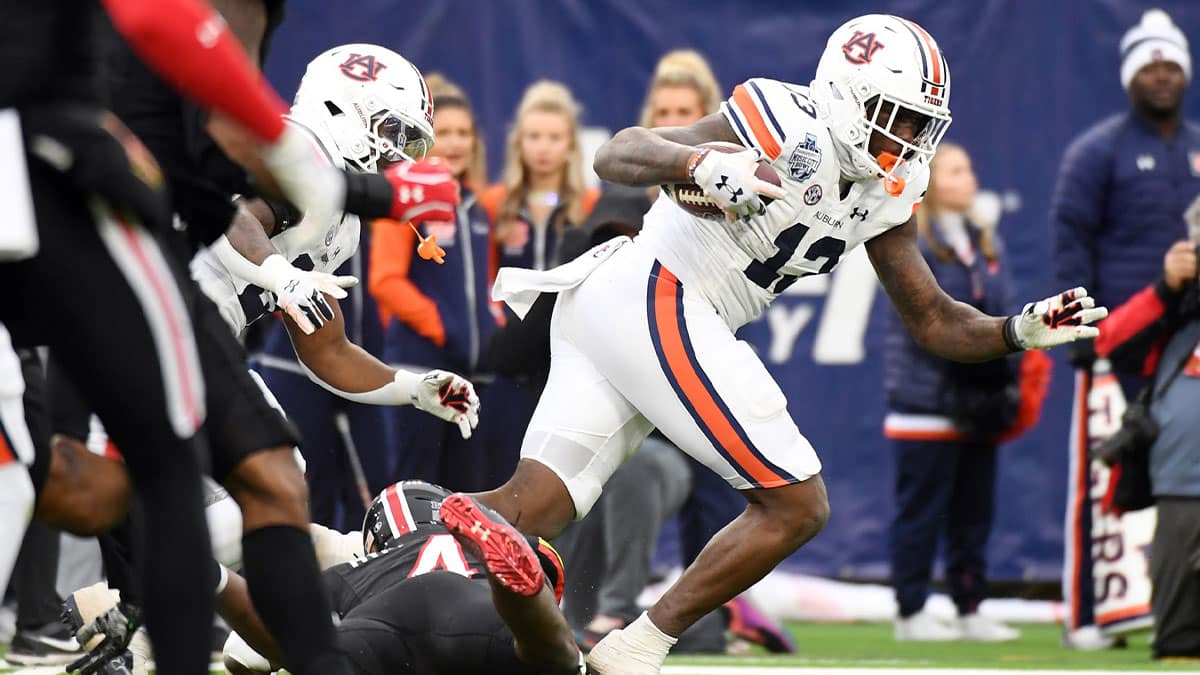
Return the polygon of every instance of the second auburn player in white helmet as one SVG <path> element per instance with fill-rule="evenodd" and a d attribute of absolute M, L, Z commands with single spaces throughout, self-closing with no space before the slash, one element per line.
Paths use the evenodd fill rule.
<path fill-rule="evenodd" d="M 236 333 L 241 334 L 247 325 L 277 308 L 281 310 L 301 363 L 314 383 L 354 402 L 383 405 L 412 405 L 458 425 L 466 438 L 478 422 L 478 399 L 471 384 L 455 374 L 438 370 L 420 374 L 392 368 L 348 341 L 336 299 L 347 297 L 344 288 L 358 283 L 356 278 L 332 275 L 358 248 L 361 224 L 357 215 L 339 214 L 330 222 L 317 222 L 293 211 L 286 203 L 255 199 L 240 202 L 239 215 L 229 233 L 193 260 L 191 273 Z M 418 69 L 397 53 L 374 44 L 351 44 L 334 47 L 310 61 L 286 121 L 310 137 L 314 152 L 321 153 L 333 166 L 364 174 L 386 170 L 402 173 L 408 186 L 398 188 L 398 199 L 411 203 L 402 218 L 415 224 L 427 220 L 452 220 L 459 195 L 451 174 L 441 161 L 423 159 L 434 142 L 430 94 Z"/>
<path fill-rule="evenodd" d="M 919 344 L 948 360 L 983 361 L 1024 349 L 1045 348 L 1098 334 L 1090 324 L 1107 315 L 1080 287 L 1027 306 L 1019 316 L 993 317 L 947 296 L 937 285 L 918 249 L 913 211 L 924 195 L 930 158 L 949 124 L 950 71 L 933 37 L 912 21 L 886 14 L 853 18 L 830 36 L 811 87 L 756 77 L 741 83 L 718 112 L 686 127 L 622 130 L 599 150 L 594 167 L 603 180 L 635 186 L 695 183 L 727 218 L 698 218 L 664 195 L 651 207 L 638 238 L 613 240 L 561 268 L 544 273 L 502 269 L 493 294 L 523 312 L 540 291 L 559 291 L 551 328 L 552 359 L 549 379 L 525 438 L 521 461 L 508 484 L 477 497 L 526 532 L 551 537 L 571 519 L 585 516 L 614 470 L 654 427 L 743 493 L 749 507 L 707 545 L 696 561 L 646 614 L 600 641 L 587 661 L 601 675 L 658 673 L 667 652 L 687 626 L 751 586 L 823 528 L 830 511 L 817 454 L 787 412 L 787 400 L 754 351 L 734 334 L 799 277 L 830 272 L 854 248 L 862 243 L 888 295 Z M 755 176 L 761 158 L 782 180 L 778 187 Z M 746 149 L 728 153 L 697 146 L 718 140 Z"/>

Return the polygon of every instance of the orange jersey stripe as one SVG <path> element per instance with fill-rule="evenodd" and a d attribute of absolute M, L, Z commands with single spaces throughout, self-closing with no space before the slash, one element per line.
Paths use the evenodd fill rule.
<path fill-rule="evenodd" d="M 0 427 L 0 465 L 11 463 L 16 459 L 15 454 L 9 444 L 6 433 Z"/>
<path fill-rule="evenodd" d="M 704 424 L 740 470 L 746 471 L 751 479 L 764 487 L 771 487 L 787 484 L 786 480 L 756 458 L 725 416 L 691 364 L 684 346 L 676 310 L 676 302 L 679 289 L 676 279 L 666 268 L 660 268 L 655 288 L 654 313 L 664 354 L 671 372 L 685 396 Z"/>
<path fill-rule="evenodd" d="M 739 84 L 734 89 L 732 99 L 738 110 L 747 121 L 756 142 L 769 159 L 773 161 L 778 158 L 782 150 L 771 134 L 760 112 L 756 106 L 750 94 L 743 85 Z"/>

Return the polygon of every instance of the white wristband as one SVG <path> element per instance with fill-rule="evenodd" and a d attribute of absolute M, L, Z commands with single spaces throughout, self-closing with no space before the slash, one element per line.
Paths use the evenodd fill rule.
<path fill-rule="evenodd" d="M 396 406 L 413 404 L 417 387 L 424 375 L 403 370 L 396 370 L 393 381 L 375 390 L 364 392 L 346 392 L 338 389 L 327 383 L 317 376 L 307 365 L 300 361 L 301 366 L 312 381 L 328 391 L 340 397 L 353 402 L 370 405 L 385 405 Z"/>

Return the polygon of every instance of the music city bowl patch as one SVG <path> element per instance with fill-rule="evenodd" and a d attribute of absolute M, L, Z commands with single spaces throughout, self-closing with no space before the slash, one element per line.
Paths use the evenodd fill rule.
<path fill-rule="evenodd" d="M 807 133 L 804 141 L 795 147 L 788 161 L 789 172 L 792 179 L 799 182 L 805 181 L 814 175 L 821 162 L 821 151 L 817 143 L 817 136 L 811 133 Z"/>

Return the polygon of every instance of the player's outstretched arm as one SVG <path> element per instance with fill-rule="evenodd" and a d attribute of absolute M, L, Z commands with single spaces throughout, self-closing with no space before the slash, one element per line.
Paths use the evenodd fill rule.
<path fill-rule="evenodd" d="M 1003 337 L 1005 319 L 986 315 L 970 305 L 956 301 L 941 289 L 919 250 L 915 218 L 905 224 L 894 228 L 867 242 L 865 246 L 878 278 L 910 333 L 921 347 L 939 356 L 955 361 L 972 362 L 994 359 L 1011 352 Z"/>
<path fill-rule="evenodd" d="M 941 289 L 921 254 L 918 246 L 916 225 L 914 217 L 903 225 L 892 229 L 868 242 L 866 248 L 881 283 L 910 333 L 924 349 L 944 358 L 964 362 L 986 361 L 1014 351 L 1049 348 L 1077 340 L 1095 338 L 1100 332 L 1091 325 L 1107 316 L 1107 309 L 1096 306 L 1084 288 L 1072 289 L 1036 303 L 1027 304 L 1021 314 L 1008 317 L 991 317 L 968 304 L 956 301 Z"/>
<path fill-rule="evenodd" d="M 720 113 L 713 113 L 688 126 L 655 128 L 629 127 L 619 132 L 598 150 L 594 163 L 594 169 L 603 180 L 633 186 L 650 186 L 673 182 L 691 182 L 688 163 L 696 149 L 696 145 L 713 141 L 720 141 L 741 144 L 738 138 L 726 119 Z"/>
<path fill-rule="evenodd" d="M 464 438 L 469 438 L 478 423 L 479 399 L 471 383 L 456 374 L 440 370 L 418 373 L 392 368 L 358 346 L 349 341 L 345 333 L 344 317 L 336 300 L 327 296 L 327 301 L 333 312 L 333 318 L 319 331 L 306 334 L 290 316 L 284 314 L 284 320 L 297 355 L 310 380 L 340 397 L 359 403 L 374 405 L 412 405 L 446 421 L 457 424 Z"/>
<path fill-rule="evenodd" d="M 319 331 L 306 334 L 290 316 L 284 315 L 284 321 L 296 353 L 311 379 L 316 383 L 342 396 L 364 394 L 382 389 L 393 383 L 396 371 L 360 347 L 350 342 L 345 332 L 344 316 L 337 301 L 331 297 L 326 297 L 333 312 L 333 318 Z M 393 405 L 408 404 L 410 400 L 397 396 Z"/>

